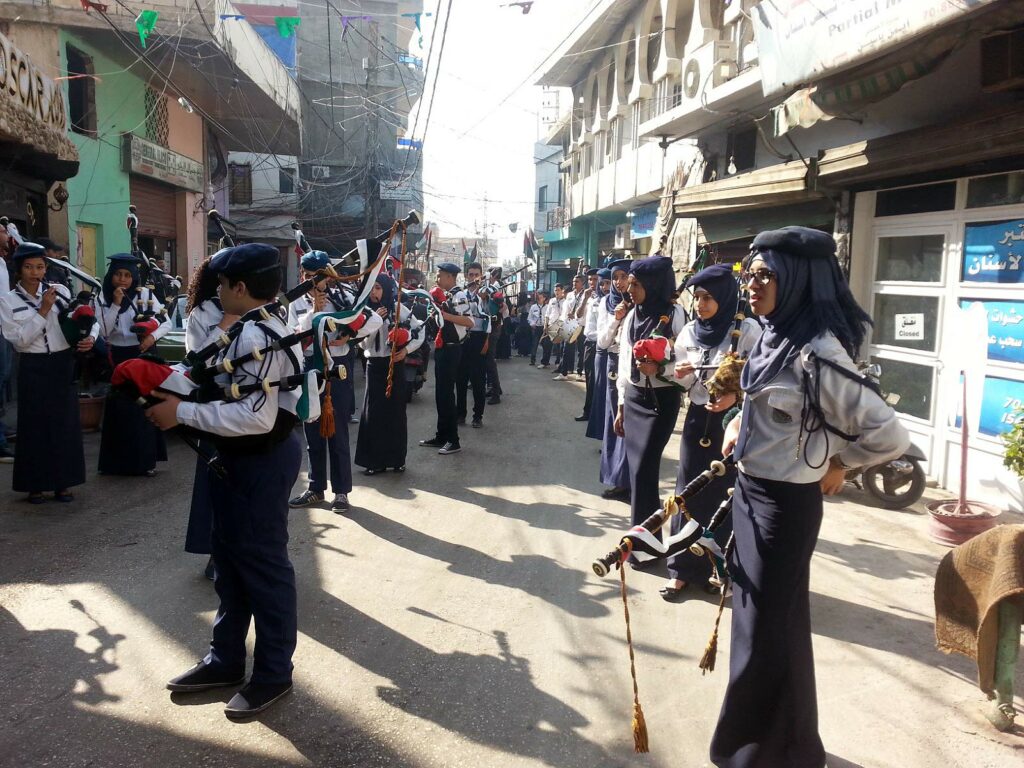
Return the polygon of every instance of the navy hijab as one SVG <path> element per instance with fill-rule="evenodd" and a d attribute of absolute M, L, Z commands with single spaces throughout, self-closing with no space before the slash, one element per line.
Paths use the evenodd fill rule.
<path fill-rule="evenodd" d="M 685 288 L 701 288 L 711 295 L 718 306 L 717 313 L 707 320 L 702 320 L 698 317 L 695 321 L 695 333 L 698 344 L 705 349 L 716 349 L 727 336 L 734 321 L 738 305 L 738 285 L 729 264 L 715 264 L 696 273 L 685 283 Z"/>
<path fill-rule="evenodd" d="M 643 285 L 646 294 L 644 302 L 634 307 L 629 335 L 630 343 L 650 337 L 657 327 L 661 317 L 667 315 L 671 317 L 674 308 L 675 296 L 675 287 L 673 265 L 672 260 L 659 256 L 651 256 L 632 263 L 630 274 Z"/>
<path fill-rule="evenodd" d="M 383 306 L 390 313 L 394 311 L 397 297 L 397 286 L 393 278 L 385 274 L 378 274 L 376 281 L 382 288 L 383 293 L 380 302 L 375 302 L 371 300 L 368 303 L 371 309 L 375 310 Z"/>
<path fill-rule="evenodd" d="M 113 284 L 113 277 L 115 272 L 121 269 L 127 270 L 132 275 L 132 284 L 125 290 L 118 315 L 124 312 L 130 307 L 135 290 L 140 285 L 139 262 L 135 256 L 125 253 L 111 255 L 106 273 L 103 279 L 102 294 L 108 306 L 112 306 L 115 288 Z"/>
<path fill-rule="evenodd" d="M 608 295 L 605 299 L 605 308 L 610 314 L 614 312 L 619 303 L 624 300 L 623 294 L 616 289 L 614 280 L 612 280 Z M 615 271 L 619 269 L 628 273 L 630 268 L 631 260 L 627 259 L 618 259 L 608 263 L 607 268 L 610 273 L 609 277 L 613 277 Z"/>
<path fill-rule="evenodd" d="M 776 275 L 777 295 L 774 311 L 763 318 L 764 330 L 756 343 L 742 372 L 741 385 L 745 392 L 753 394 L 767 386 L 796 359 L 805 344 L 821 334 L 832 332 L 851 356 L 855 356 L 864 339 L 871 319 L 855 300 L 835 258 L 835 242 L 831 235 L 801 226 L 759 233 L 753 242 L 751 258 L 759 255 Z"/>

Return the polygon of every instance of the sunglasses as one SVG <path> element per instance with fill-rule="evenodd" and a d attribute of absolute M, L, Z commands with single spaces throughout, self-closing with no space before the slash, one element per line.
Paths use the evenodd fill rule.
<path fill-rule="evenodd" d="M 746 285 L 752 281 L 762 286 L 766 286 L 771 282 L 776 279 L 777 275 L 772 271 L 766 268 L 762 268 L 752 271 L 743 270 L 739 277 L 741 285 Z"/>

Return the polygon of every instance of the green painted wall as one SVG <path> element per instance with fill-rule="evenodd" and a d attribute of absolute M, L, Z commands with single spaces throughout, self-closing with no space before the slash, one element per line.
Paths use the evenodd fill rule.
<path fill-rule="evenodd" d="M 70 43 L 92 58 L 94 71 L 98 78 L 95 84 L 95 94 L 97 117 L 97 139 L 69 130 L 69 136 L 80 151 L 80 166 L 78 175 L 67 182 L 69 194 L 68 211 L 69 230 L 67 240 L 72 259 L 77 248 L 76 231 L 78 222 L 97 225 L 97 272 L 105 271 L 105 258 L 113 254 L 130 250 L 130 242 L 125 223 L 129 201 L 129 175 L 121 169 L 121 133 L 142 131 L 145 123 L 145 81 L 135 74 L 135 70 L 128 71 L 103 54 L 103 50 L 63 30 L 61 34 L 60 57 L 62 68 L 66 75 L 66 44 Z M 139 62 L 137 70 L 144 66 Z"/>

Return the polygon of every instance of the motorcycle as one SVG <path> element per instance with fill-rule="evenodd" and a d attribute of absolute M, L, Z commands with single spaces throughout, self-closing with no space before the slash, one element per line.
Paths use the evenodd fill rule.
<path fill-rule="evenodd" d="M 429 343 L 424 343 L 418 349 L 407 356 L 405 360 L 405 370 L 407 402 L 411 403 L 414 395 L 420 390 L 426 381 L 429 359 L 430 347 Z"/>
<path fill-rule="evenodd" d="M 906 452 L 895 459 L 876 465 L 852 469 L 846 474 L 846 481 L 864 490 L 878 502 L 883 508 L 893 510 L 906 508 L 918 501 L 922 496 L 926 487 L 926 477 L 921 463 L 927 461 L 926 454 L 912 442 Z M 882 370 L 878 364 L 861 365 L 861 373 L 878 384 Z M 899 394 L 889 393 L 884 396 L 887 403 L 893 406 L 899 401 Z"/>

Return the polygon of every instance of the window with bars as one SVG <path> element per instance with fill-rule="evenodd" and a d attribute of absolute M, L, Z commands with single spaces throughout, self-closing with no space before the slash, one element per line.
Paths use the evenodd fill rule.
<path fill-rule="evenodd" d="M 279 193 L 284 194 L 291 194 L 295 192 L 295 188 L 296 172 L 294 168 L 279 168 Z"/>
<path fill-rule="evenodd" d="M 145 92 L 145 107 L 146 119 L 145 123 L 147 138 L 163 147 L 169 147 L 169 122 L 167 100 L 165 95 L 151 88 L 147 88 Z"/>
<path fill-rule="evenodd" d="M 68 95 L 70 124 L 73 131 L 86 136 L 95 137 L 97 132 L 94 70 L 92 58 L 72 45 L 66 44 L 66 58 L 68 81 Z"/>
<path fill-rule="evenodd" d="M 251 164 L 229 164 L 229 204 L 250 205 L 252 201 L 252 193 Z"/>

